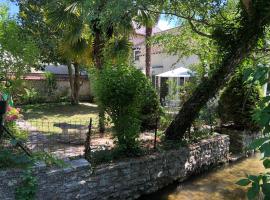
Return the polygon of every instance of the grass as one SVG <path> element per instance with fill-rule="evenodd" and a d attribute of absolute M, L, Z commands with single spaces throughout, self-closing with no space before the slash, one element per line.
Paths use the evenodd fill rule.
<path fill-rule="evenodd" d="M 48 133 L 62 133 L 64 128 L 74 126 L 71 129 L 79 128 L 82 124 L 84 126 L 89 124 L 90 118 L 94 119 L 93 120 L 93 125 L 97 127 L 98 117 L 98 109 L 97 105 L 88 103 L 83 103 L 75 106 L 68 103 L 48 103 L 44 104 L 39 104 L 25 105 L 21 107 L 22 111 L 23 119 L 30 123 L 35 127 L 41 132 Z"/>
<path fill-rule="evenodd" d="M 67 122 L 72 121 L 89 121 L 90 118 L 97 119 L 98 115 L 98 110 L 97 105 L 88 103 L 82 103 L 78 105 L 75 106 L 68 103 L 53 103 L 47 104 L 49 103 L 45 104 L 38 104 L 28 105 L 22 106 L 22 113 L 24 117 L 25 120 L 34 120 L 59 121 L 63 121 Z"/>

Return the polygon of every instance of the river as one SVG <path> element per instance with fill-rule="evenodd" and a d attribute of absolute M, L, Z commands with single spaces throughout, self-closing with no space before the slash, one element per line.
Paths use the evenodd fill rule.
<path fill-rule="evenodd" d="M 144 196 L 139 200 L 246 200 L 245 190 L 246 189 L 235 184 L 235 182 L 241 178 L 245 177 L 246 174 L 252 174 L 256 175 L 260 173 L 260 172 L 264 172 L 264 168 L 259 158 L 259 155 L 247 158 L 232 164 L 228 164 L 224 166 L 218 168 L 207 173 L 193 177 L 188 180 L 181 183 L 176 183 L 169 186 L 151 195 Z"/>

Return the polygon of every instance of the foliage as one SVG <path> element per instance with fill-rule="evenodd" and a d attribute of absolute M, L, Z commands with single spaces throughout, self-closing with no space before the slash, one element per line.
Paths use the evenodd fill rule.
<path fill-rule="evenodd" d="M 257 139 L 250 144 L 249 149 L 254 150 L 259 150 L 261 154 L 261 159 L 266 170 L 270 169 L 270 136 L 269 138 L 270 126 L 270 97 L 266 96 L 261 99 L 258 103 L 257 107 L 254 109 L 252 117 L 256 122 L 263 130 L 264 134 L 264 137 Z M 247 194 L 249 200 L 257 199 L 263 193 L 263 199 L 268 200 L 270 197 L 270 172 L 265 172 L 258 175 L 249 175 L 245 178 L 238 181 L 237 184 L 241 186 L 249 186 Z M 254 70 L 247 70 L 245 76 L 246 84 L 254 85 L 258 84 L 262 85 L 268 82 L 268 66 L 261 63 L 260 67 Z"/>
<path fill-rule="evenodd" d="M 163 130 L 167 130 L 165 129 L 169 126 L 173 119 L 173 115 L 165 111 L 164 111 L 160 118 L 159 127 L 159 129 Z"/>
<path fill-rule="evenodd" d="M 141 127 L 141 131 L 148 130 L 154 130 L 156 126 L 160 119 L 160 117 L 163 113 L 159 100 L 156 90 L 155 90 L 150 82 L 151 81 L 146 81 L 144 87 L 146 88 L 144 88 L 142 96 L 144 97 L 142 107 L 140 113 Z"/>
<path fill-rule="evenodd" d="M 35 88 L 24 88 L 24 90 L 23 88 L 24 92 L 20 98 L 22 103 L 30 104 L 32 103 L 36 103 L 40 97 L 38 93 Z"/>
<path fill-rule="evenodd" d="M 21 152 L 16 150 L 4 149 L 1 146 L 0 155 L 0 169 L 5 168 L 25 168 L 31 165 L 32 165 L 32 161 L 28 156 Z"/>
<path fill-rule="evenodd" d="M 114 65 L 120 64 L 123 63 L 129 64 L 131 55 L 132 45 L 128 37 L 124 36 L 117 36 L 119 37 L 114 36 L 113 37 L 109 39 L 105 46 L 103 50 L 104 58 L 106 58 L 106 63 L 110 63 Z"/>
<path fill-rule="evenodd" d="M 258 102 L 262 96 L 261 87 L 259 84 L 252 84 L 252 85 L 245 83 L 244 76 L 243 72 L 249 68 L 245 67 L 236 72 L 236 73 L 230 80 L 227 87 L 225 88 L 220 97 L 218 110 L 222 123 L 226 123 L 233 122 L 234 126 L 243 129 L 258 129 L 258 125 L 253 122 L 252 116 L 252 112 L 256 107 Z"/>
<path fill-rule="evenodd" d="M 258 175 L 247 175 L 247 177 L 238 181 L 239 182 L 235 183 L 241 186 L 250 186 L 248 190 L 247 195 L 249 200 L 257 199 L 260 194 L 264 194 L 264 198 L 262 199 L 268 200 L 270 197 L 270 172 L 265 172 L 267 173 L 261 173 Z M 257 149 L 261 152 L 262 156 L 263 166 L 264 164 L 265 169 L 270 169 L 270 139 L 269 137 L 266 137 L 258 139 L 251 143 L 250 148 L 251 149 Z"/>
<path fill-rule="evenodd" d="M 31 170 L 26 170 L 22 176 L 22 181 L 18 187 L 16 188 L 15 195 L 15 199 L 18 200 L 34 200 L 37 190 L 37 178 L 33 176 L 33 172 Z"/>
<path fill-rule="evenodd" d="M 40 161 L 44 161 L 46 165 L 50 167 L 51 166 L 55 166 L 63 168 L 63 167 L 67 167 L 67 164 L 62 160 L 57 158 L 51 154 L 50 154 L 46 152 L 37 152 L 33 154 L 33 160 L 36 162 Z"/>
<path fill-rule="evenodd" d="M 1 79 L 0 88 L 9 93 L 10 94 L 14 93 L 15 87 L 16 86 L 15 82 L 20 79 L 23 74 L 29 71 L 31 67 L 32 67 L 36 64 L 39 51 L 35 43 L 32 38 L 24 34 L 18 22 L 13 18 L 8 15 L 8 8 L 4 5 L 0 3 L 0 67 L 0 75 Z M 9 83 L 12 82 L 12 84 Z"/>
<path fill-rule="evenodd" d="M 218 124 L 218 114 L 217 112 L 218 108 L 218 104 L 217 99 L 213 98 L 215 99 L 210 100 L 202 110 L 200 111 L 198 119 L 202 121 L 204 125 L 206 125 L 210 126 L 210 132 L 214 131 L 213 130 L 213 126 L 214 126 Z"/>
<path fill-rule="evenodd" d="M 115 136 L 117 139 L 118 148 L 123 152 L 129 154 L 136 153 L 138 148 L 138 140 L 141 122 L 140 121 L 140 112 L 144 104 L 144 97 L 146 86 L 150 84 L 146 77 L 139 71 L 132 66 L 122 64 L 117 66 L 109 66 L 105 67 L 102 71 L 96 73 L 96 78 L 94 84 L 94 88 L 96 96 L 98 101 L 110 116 L 114 125 Z"/>
<path fill-rule="evenodd" d="M 57 88 L 57 81 L 55 76 L 56 75 L 50 72 L 47 72 L 44 74 L 47 86 L 48 95 L 52 95 L 55 89 L 56 90 Z"/>

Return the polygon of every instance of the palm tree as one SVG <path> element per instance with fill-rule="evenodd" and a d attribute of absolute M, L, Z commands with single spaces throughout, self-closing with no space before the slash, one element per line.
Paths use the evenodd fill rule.
<path fill-rule="evenodd" d="M 78 90 L 78 81 L 76 81 L 76 68 L 81 63 L 77 61 L 80 60 L 86 56 L 87 58 L 84 62 L 92 63 L 98 70 L 102 69 L 105 62 L 104 57 L 104 50 L 107 42 L 111 40 L 115 36 L 119 36 L 119 30 L 123 29 L 124 25 L 120 22 L 116 22 L 119 24 L 111 23 L 106 23 L 105 27 L 100 26 L 103 19 L 102 11 L 106 8 L 107 1 L 103 0 L 90 2 L 86 1 L 77 0 L 73 0 L 71 3 L 67 3 L 58 1 L 53 4 L 52 3 L 50 7 L 52 11 L 50 15 L 51 20 L 52 24 L 56 24 L 60 28 L 65 28 L 67 35 L 63 40 L 63 49 L 64 55 L 68 55 L 67 58 L 69 57 L 72 58 L 73 64 L 75 68 L 75 77 L 73 87 L 75 91 Z M 104 111 L 100 105 L 99 114 L 99 131 L 103 134 L 105 130 L 104 121 Z M 128 26 L 124 28 L 125 30 L 130 29 L 131 31 L 130 25 L 126 23 Z M 84 38 L 86 34 L 89 38 Z M 70 68 L 69 66 L 69 71 L 73 71 Z M 109 22 L 112 19 L 108 19 Z M 117 28 L 117 32 L 115 31 Z"/>
<path fill-rule="evenodd" d="M 62 37 L 58 43 L 58 51 L 62 58 L 68 66 L 69 77 L 70 83 L 72 104 L 77 105 L 79 104 L 79 93 L 81 85 L 80 73 L 82 66 L 88 66 L 92 64 L 93 58 L 92 59 L 93 53 L 92 47 L 93 39 L 89 27 L 88 27 L 82 14 L 81 13 L 82 11 L 78 4 L 74 3 L 67 5 L 63 2 L 58 1 L 56 4 L 49 6 L 49 10 L 53 10 L 48 13 L 48 24 L 55 27 L 59 30 L 60 29 L 62 33 Z"/>
<path fill-rule="evenodd" d="M 150 78 L 151 60 L 151 53 L 152 47 L 151 40 L 153 29 L 153 28 L 157 23 L 159 21 L 160 15 L 152 12 L 150 13 L 149 11 L 145 10 L 138 10 L 138 14 L 135 20 L 136 22 L 145 27 L 145 65 L 146 67 L 145 72 L 146 76 Z"/>

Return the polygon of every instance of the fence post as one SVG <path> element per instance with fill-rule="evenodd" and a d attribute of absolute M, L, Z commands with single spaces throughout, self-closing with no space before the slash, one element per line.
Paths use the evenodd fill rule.
<path fill-rule="evenodd" d="M 88 132 L 86 134 L 85 149 L 85 158 L 89 158 L 89 156 L 91 152 L 91 148 L 90 143 L 91 145 L 91 140 L 92 124 L 92 118 L 90 118 L 90 122 L 88 128 Z"/>
<path fill-rule="evenodd" d="M 156 117 L 155 131 L 154 142 L 154 149 L 156 149 L 156 144 L 157 136 L 158 122 L 158 117 Z"/>

